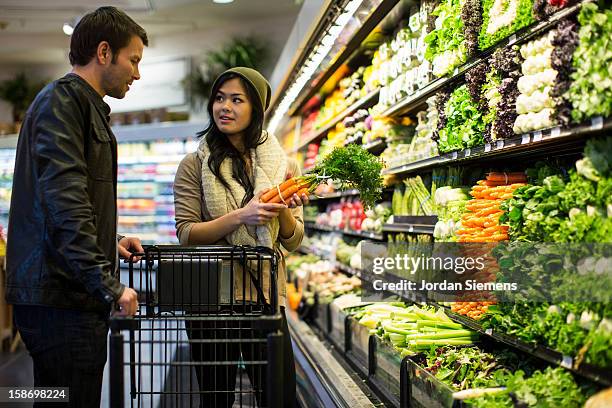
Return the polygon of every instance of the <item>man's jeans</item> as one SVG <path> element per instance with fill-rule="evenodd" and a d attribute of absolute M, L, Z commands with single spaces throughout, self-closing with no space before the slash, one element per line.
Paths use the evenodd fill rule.
<path fill-rule="evenodd" d="M 88 312 L 40 306 L 27 306 L 19 305 L 14 307 L 14 321 L 34 362 L 34 387 L 69 387 L 70 407 L 99 407 L 104 367 L 107 359 L 108 313 Z M 50 407 L 56 405 L 47 403 L 35 403 L 34 407 Z M 66 407 L 66 403 L 57 406 Z"/>

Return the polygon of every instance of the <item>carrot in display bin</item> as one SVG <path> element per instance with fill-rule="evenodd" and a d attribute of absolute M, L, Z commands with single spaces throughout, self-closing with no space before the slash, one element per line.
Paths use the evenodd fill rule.
<path fill-rule="evenodd" d="M 290 199 L 292 195 L 297 193 L 299 196 L 313 192 L 320 184 L 330 179 L 341 182 L 341 188 L 350 188 L 358 190 L 362 203 L 366 209 L 371 208 L 381 199 L 383 184 L 382 174 L 383 162 L 377 157 L 373 155 L 358 145 L 349 145 L 345 147 L 336 147 L 307 175 L 292 178 L 278 185 L 273 187 L 261 196 L 261 202 L 268 203 L 281 203 Z"/>
<path fill-rule="evenodd" d="M 527 181 L 525 174 L 521 172 L 502 173 L 498 172 L 489 172 L 485 180 L 481 180 L 472 188 L 470 193 L 473 198 L 466 205 L 466 213 L 462 216 L 461 223 L 462 227 L 456 232 L 459 242 L 496 242 L 508 240 L 508 226 L 499 226 L 499 217 L 504 213 L 500 206 L 503 201 L 512 197 L 513 191 L 517 188 L 523 186 Z"/>

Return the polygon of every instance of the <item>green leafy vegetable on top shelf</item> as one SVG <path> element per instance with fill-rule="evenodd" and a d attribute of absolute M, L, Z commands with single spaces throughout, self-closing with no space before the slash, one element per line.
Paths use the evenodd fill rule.
<path fill-rule="evenodd" d="M 432 63 L 434 76 L 442 76 L 449 72 L 466 61 L 468 55 L 465 40 L 464 32 L 465 28 L 461 17 L 462 7 L 462 1 L 458 0 L 443 0 L 435 9 L 431 15 L 437 16 L 435 23 L 435 29 L 424 38 L 427 45 L 427 49 L 425 53 L 425 58 Z"/>
<path fill-rule="evenodd" d="M 503 393 L 489 394 L 479 398 L 466 400 L 472 408 L 492 408 L 511 407 L 515 406 L 509 394 L 514 393 L 519 401 L 530 407 L 552 408 L 561 407 L 567 408 L 582 407 L 587 398 L 581 390 L 570 373 L 561 367 L 553 368 L 549 367 L 542 371 L 535 371 L 531 377 L 526 378 L 524 372 L 520 370 L 512 374 L 504 372 L 499 380 L 504 383 L 507 388 Z"/>
<path fill-rule="evenodd" d="M 483 134 L 485 126 L 482 114 L 478 108 L 477 104 L 472 99 L 466 85 L 462 85 L 453 91 L 444 108 L 445 116 L 445 121 L 444 128 L 439 131 L 438 148 L 441 153 L 446 153 L 457 150 L 474 147 L 483 144 Z"/>
<path fill-rule="evenodd" d="M 535 22 L 532 12 L 533 0 L 482 0 L 483 16 L 483 22 L 480 33 L 479 40 L 480 49 L 485 50 L 518 30 Z"/>
<path fill-rule="evenodd" d="M 579 44 L 573 55 L 573 66 L 576 70 L 571 76 L 572 81 L 567 96 L 573 107 L 571 115 L 574 122 L 579 122 L 591 117 L 600 115 L 606 117 L 612 115 L 612 47 L 610 41 L 612 34 L 612 9 L 601 10 L 595 2 L 583 4 L 578 19 L 580 24 L 579 35 Z"/>
<path fill-rule="evenodd" d="M 374 207 L 375 203 L 381 199 L 383 187 L 383 181 L 381 173 L 383 168 L 383 162 L 378 158 L 367 151 L 360 146 L 352 144 L 345 147 L 335 147 L 321 162 L 317 164 L 311 175 L 305 177 L 313 178 L 317 176 L 324 177 L 330 177 L 341 182 L 343 188 L 353 188 L 359 190 L 360 197 L 365 209 Z"/>

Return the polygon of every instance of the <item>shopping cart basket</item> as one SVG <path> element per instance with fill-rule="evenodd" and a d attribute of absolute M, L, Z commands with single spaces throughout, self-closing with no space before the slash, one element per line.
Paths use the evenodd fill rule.
<path fill-rule="evenodd" d="M 153 407 L 165 408 L 238 406 L 243 407 L 282 407 L 282 348 L 281 317 L 278 311 L 277 282 L 278 258 L 272 250 L 260 247 L 222 246 L 189 247 L 169 246 L 152 246 L 146 248 L 138 262 L 129 263 L 129 286 L 139 291 L 139 312 L 132 318 L 115 317 L 111 319 L 110 349 L 110 398 L 112 407 Z"/>

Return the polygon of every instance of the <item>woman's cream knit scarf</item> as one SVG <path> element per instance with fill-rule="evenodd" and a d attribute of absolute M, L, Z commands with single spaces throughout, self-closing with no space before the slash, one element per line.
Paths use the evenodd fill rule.
<path fill-rule="evenodd" d="M 199 145 L 197 153 L 202 163 L 202 172 L 201 176 L 205 206 L 212 219 L 216 219 L 241 207 L 242 200 L 245 195 L 245 189 L 232 177 L 232 166 L 231 159 L 225 159 L 220 166 L 220 171 L 230 187 L 229 191 L 210 170 L 208 164 L 210 152 L 205 135 Z M 267 140 L 255 149 L 251 149 L 250 154 L 253 170 L 254 194 L 283 182 L 286 173 L 287 161 L 286 156 L 277 139 L 272 135 L 264 134 Z M 271 222 L 260 226 L 250 226 L 242 225 L 226 237 L 230 245 L 240 245 L 263 246 L 272 249 L 277 239 L 279 231 L 279 225 L 278 218 L 274 218 Z"/>

